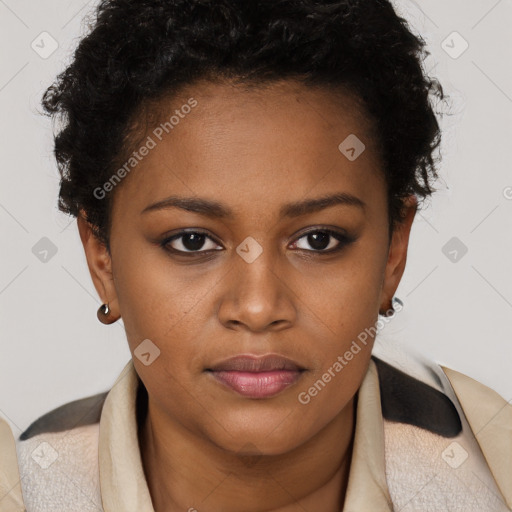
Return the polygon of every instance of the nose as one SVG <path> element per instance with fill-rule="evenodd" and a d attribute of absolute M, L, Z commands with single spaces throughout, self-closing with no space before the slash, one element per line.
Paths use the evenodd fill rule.
<path fill-rule="evenodd" d="M 297 313 L 290 284 L 286 280 L 286 274 L 276 264 L 272 256 L 264 251 L 253 263 L 248 263 L 235 254 L 233 267 L 226 276 L 218 313 L 219 321 L 227 328 L 235 330 L 246 330 L 254 332 L 275 331 L 288 328 L 294 324 Z"/>

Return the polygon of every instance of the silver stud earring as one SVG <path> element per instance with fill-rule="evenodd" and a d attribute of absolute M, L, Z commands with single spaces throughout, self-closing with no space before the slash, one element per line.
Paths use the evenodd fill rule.
<path fill-rule="evenodd" d="M 111 314 L 111 310 L 108 303 L 103 303 L 100 307 L 97 312 L 97 317 L 100 322 L 106 325 L 108 325 L 113 323 L 118 319 L 112 318 L 110 318 Z"/>
<path fill-rule="evenodd" d="M 397 297 L 393 297 L 390 302 L 390 306 L 385 312 L 379 311 L 379 314 L 385 317 L 393 317 L 398 309 L 399 312 L 403 307 L 403 302 Z"/>

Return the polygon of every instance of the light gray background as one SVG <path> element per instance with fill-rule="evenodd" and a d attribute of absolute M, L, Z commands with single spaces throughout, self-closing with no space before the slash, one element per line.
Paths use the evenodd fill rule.
<path fill-rule="evenodd" d="M 397 294 L 404 302 L 404 309 L 380 333 L 380 345 L 414 347 L 427 357 L 467 374 L 498 391 L 507 400 L 512 400 L 512 176 L 510 155 L 512 128 L 511 0 L 432 0 L 419 3 L 409 0 L 399 0 L 396 8 L 428 42 L 431 54 L 424 67 L 438 77 L 452 100 L 454 116 L 441 120 L 444 133 L 441 189 L 418 216 L 413 226 L 408 265 Z M 1 161 L 0 217 L 1 229 L 0 307 L 0 414 L 8 420 L 16 436 L 40 415 L 61 404 L 108 389 L 130 357 L 122 323 L 103 327 L 95 317 L 100 303 L 90 278 L 74 220 L 57 211 L 58 175 L 52 154 L 52 133 L 50 121 L 39 114 L 41 94 L 68 61 L 78 39 L 87 30 L 83 18 L 95 5 L 81 0 L 0 0 L 0 119 Z M 45 264 L 31 250 L 42 237 L 48 237 L 58 250 Z M 456 236 L 469 250 L 455 263 L 442 252 L 445 245 Z M 45 60 L 31 48 L 32 41 L 48 50 L 51 41 L 40 33 L 48 31 L 60 47 Z M 469 44 L 468 50 L 455 59 L 442 48 L 443 40 L 452 54 L 460 52 L 462 41 L 452 32 L 457 31 Z"/>

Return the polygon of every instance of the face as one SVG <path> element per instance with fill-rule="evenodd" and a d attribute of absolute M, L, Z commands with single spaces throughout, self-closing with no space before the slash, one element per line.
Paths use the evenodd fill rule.
<path fill-rule="evenodd" d="M 146 387 L 153 412 L 228 451 L 237 452 L 245 445 L 255 445 L 260 453 L 279 454 L 304 444 L 347 409 L 366 372 L 373 342 L 372 335 L 360 335 L 376 324 L 380 307 L 385 310 L 401 278 L 405 264 L 409 231 L 415 211 L 414 204 L 389 245 L 386 186 L 369 126 L 351 98 L 285 81 L 256 91 L 224 84 L 201 83 L 189 87 L 171 100 L 163 100 L 157 105 L 164 121 L 176 114 L 172 127 L 155 124 L 141 139 L 149 148 L 114 191 L 109 253 L 95 240 L 83 218 L 78 222 L 93 279 L 103 302 L 109 302 L 113 313 L 123 318 L 136 369 Z M 276 393 L 249 397 L 226 385 L 207 370 L 229 358 L 244 354 L 285 356 L 303 369 Z M 366 147 L 360 155 L 338 149 L 341 143 L 354 134 Z M 148 355 L 143 365 L 137 349 L 145 339 Z"/>

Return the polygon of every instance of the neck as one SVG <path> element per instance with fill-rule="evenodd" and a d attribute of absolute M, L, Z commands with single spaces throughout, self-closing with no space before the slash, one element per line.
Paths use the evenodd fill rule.
<path fill-rule="evenodd" d="M 147 413 L 141 424 L 139 433 L 142 461 L 155 512 L 171 512 L 189 510 L 216 512 L 238 512 L 242 507 L 245 512 L 302 512 L 306 510 L 321 510 L 325 512 L 339 512 L 344 502 L 349 473 L 355 422 L 355 401 L 354 397 L 334 419 L 311 439 L 289 452 L 279 455 L 242 456 L 222 449 L 206 438 L 192 433 L 177 422 L 162 413 L 149 400 Z"/>

